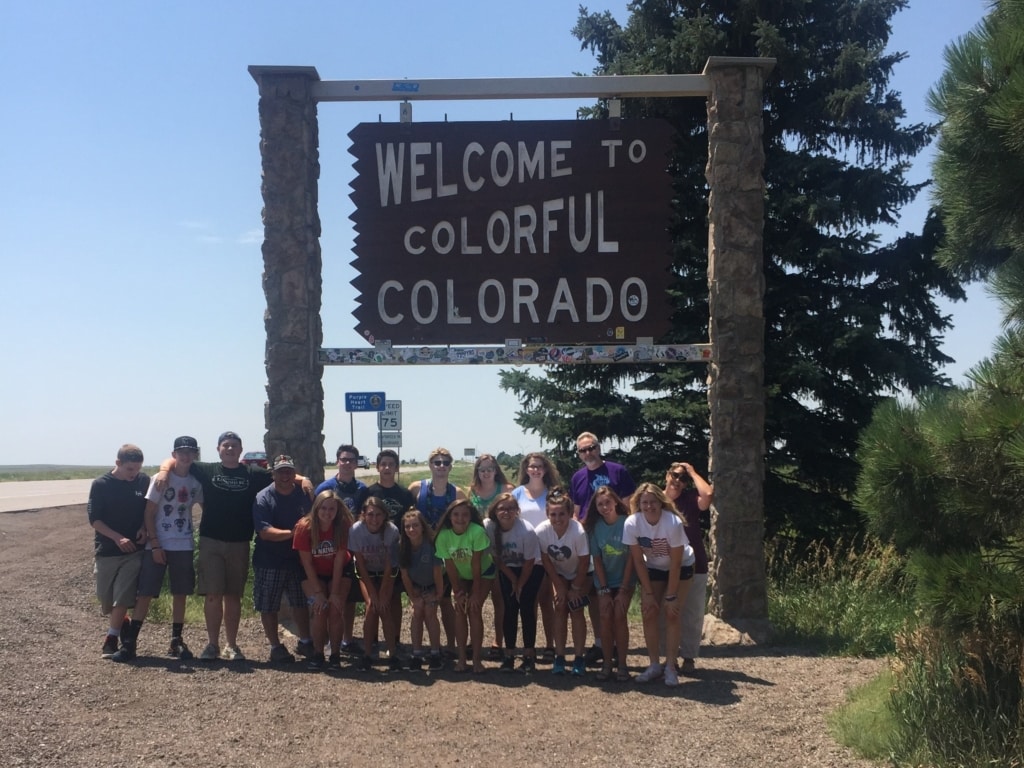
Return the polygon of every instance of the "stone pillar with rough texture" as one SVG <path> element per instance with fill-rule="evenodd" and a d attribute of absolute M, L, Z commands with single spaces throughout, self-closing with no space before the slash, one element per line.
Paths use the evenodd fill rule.
<path fill-rule="evenodd" d="M 264 240 L 262 250 L 264 263 L 263 284 L 267 305 L 265 314 L 267 391 L 265 449 L 270 457 L 284 453 L 294 457 L 298 471 L 318 483 L 324 478 L 324 454 L 323 366 L 316 362 L 317 351 L 322 344 L 320 219 L 318 213 L 318 188 L 319 168 L 317 107 L 310 88 L 320 78 L 313 67 L 249 67 L 249 71 L 258 84 L 261 139 Z"/>
<path fill-rule="evenodd" d="M 709 579 L 713 633 L 706 622 L 706 641 L 747 642 L 768 640 L 767 588 L 764 560 L 764 424 L 765 420 L 764 363 L 764 294 L 763 245 L 764 201 L 762 116 L 764 79 L 774 60 L 715 57 L 708 60 L 704 73 L 713 82 L 708 101 L 709 159 L 705 175 L 709 183 L 709 246 L 710 338 L 713 350 L 708 379 L 711 432 L 710 461 L 716 497 L 711 530 L 712 549 Z"/>

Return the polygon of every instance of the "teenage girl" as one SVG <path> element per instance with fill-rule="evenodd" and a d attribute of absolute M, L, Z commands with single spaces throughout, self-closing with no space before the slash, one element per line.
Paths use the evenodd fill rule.
<path fill-rule="evenodd" d="M 624 526 L 622 541 L 629 546 L 637 578 L 640 584 L 643 628 L 650 664 L 636 679 L 641 683 L 650 682 L 664 675 L 665 685 L 673 687 L 679 684 L 676 662 L 680 636 L 680 609 L 686 598 L 693 576 L 694 554 L 673 504 L 662 489 L 653 483 L 643 483 L 630 498 L 631 514 Z M 659 622 L 663 617 L 666 627 L 665 664 L 661 665 L 659 647 Z"/>
<path fill-rule="evenodd" d="M 309 606 L 311 631 L 314 653 L 309 662 L 310 669 L 324 669 L 328 667 L 340 667 L 340 654 L 344 625 L 344 611 L 351 582 L 349 565 L 351 558 L 348 548 L 348 535 L 353 522 L 351 511 L 331 488 L 316 495 L 311 511 L 296 524 L 293 535 L 293 549 L 298 551 L 305 576 L 302 586 Z M 325 647 L 328 634 L 333 645 L 329 660 L 325 658 Z"/>
<path fill-rule="evenodd" d="M 595 676 L 599 682 L 610 679 L 613 664 L 612 649 L 617 651 L 618 670 L 617 681 L 628 681 L 627 655 L 629 644 L 629 628 L 628 611 L 635 585 L 633 563 L 629 549 L 622 541 L 623 528 L 630 511 L 610 486 L 602 486 L 595 491 L 588 505 L 584 526 L 587 532 L 600 615 L 600 626 L 602 646 L 605 651 L 602 670 Z"/>
<path fill-rule="evenodd" d="M 485 453 L 476 458 L 471 484 L 469 490 L 469 499 L 482 518 L 486 519 L 489 507 L 499 493 L 513 490 L 496 458 L 490 454 Z M 494 617 L 494 640 L 488 652 L 488 659 L 495 661 L 502 661 L 502 618 L 504 607 L 498 580 L 494 579 L 491 595 Z"/>
<path fill-rule="evenodd" d="M 572 674 L 577 677 L 585 675 L 585 660 L 583 655 L 587 631 L 584 608 L 588 604 L 586 596 L 590 589 L 590 552 L 586 534 L 581 523 L 573 518 L 573 505 L 569 496 L 561 488 L 551 489 L 547 496 L 547 520 L 536 529 L 544 568 L 553 586 L 555 623 L 555 656 L 552 668 L 552 674 L 561 675 L 566 671 L 565 648 L 570 620 L 575 658 L 572 667 Z"/>
<path fill-rule="evenodd" d="M 412 609 L 411 636 L 413 650 L 410 669 L 421 669 L 423 662 L 423 629 L 426 624 L 431 650 L 429 664 L 430 669 L 437 670 L 443 667 L 440 649 L 440 626 L 438 618 L 438 601 L 443 592 L 442 564 L 435 556 L 432 530 L 420 511 L 412 508 L 401 517 L 399 552 L 399 565 L 404 586 Z"/>
<path fill-rule="evenodd" d="M 455 671 L 462 672 L 467 670 L 467 638 L 472 644 L 473 673 L 478 675 L 485 671 L 482 661 L 482 640 L 483 632 L 482 607 L 496 574 L 490 542 L 475 508 L 464 498 L 451 503 L 439 523 L 435 544 L 436 555 L 443 560 L 453 592 L 455 613 L 455 634 L 457 657 Z"/>
<path fill-rule="evenodd" d="M 536 619 L 536 598 L 543 576 L 543 567 L 534 567 L 540 554 L 537 536 L 532 526 L 520 517 L 518 505 L 513 495 L 506 492 L 497 496 L 491 504 L 484 524 L 493 546 L 499 572 L 497 580 L 505 609 L 502 621 L 504 649 L 501 671 L 512 672 L 514 668 L 514 656 L 518 626 L 522 622 L 524 652 L 519 671 L 529 673 L 535 670 Z"/>
<path fill-rule="evenodd" d="M 372 665 L 372 644 L 377 635 L 378 625 L 382 625 L 389 656 L 389 669 L 394 670 L 402 669 L 397 654 L 396 622 L 392 620 L 395 611 L 401 612 L 400 587 L 398 581 L 398 549 L 399 533 L 395 525 L 388 520 L 388 509 L 380 498 L 371 495 L 363 502 L 360 517 L 350 531 L 349 544 L 355 563 L 355 574 L 365 602 L 365 613 L 363 627 L 364 655 L 359 664 L 359 669 L 368 670 Z"/>
<path fill-rule="evenodd" d="M 518 477 L 519 485 L 512 492 L 518 503 L 521 518 L 532 525 L 535 529 L 546 520 L 546 500 L 549 490 L 561 486 L 561 479 L 558 471 L 553 463 L 544 453 L 533 452 L 526 455 L 520 462 Z M 540 611 L 545 637 L 545 661 L 550 662 L 554 656 L 554 621 L 552 585 L 545 572 L 539 589 L 537 603 Z M 539 570 L 543 571 L 542 565 Z"/>

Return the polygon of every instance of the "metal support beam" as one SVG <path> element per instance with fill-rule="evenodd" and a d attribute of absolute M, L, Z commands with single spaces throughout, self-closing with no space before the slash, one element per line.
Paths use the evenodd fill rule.
<path fill-rule="evenodd" d="M 476 78 L 377 80 L 350 80 L 316 81 L 311 84 L 313 98 L 319 102 L 342 101 L 550 99 L 572 99 L 630 97 L 706 97 L 711 91 L 710 79 L 706 75 L 689 74 L 685 75 L 650 75 L 514 78 Z"/>

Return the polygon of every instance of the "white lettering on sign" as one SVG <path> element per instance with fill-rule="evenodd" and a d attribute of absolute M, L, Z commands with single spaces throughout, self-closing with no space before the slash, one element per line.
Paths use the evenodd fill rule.
<path fill-rule="evenodd" d="M 572 167 L 568 164 L 567 153 L 573 146 L 570 140 L 536 141 L 532 147 L 522 140 L 513 147 L 509 142 L 499 141 L 489 151 L 478 142 L 469 142 L 463 151 L 461 166 L 461 184 L 468 192 L 480 191 L 488 182 L 500 188 L 516 183 L 572 175 Z M 444 149 L 442 142 L 399 142 L 375 143 L 380 206 L 402 205 L 404 192 L 408 189 L 407 201 L 415 203 L 438 197 L 450 197 L 459 194 L 459 181 L 445 182 L 443 174 Z M 428 160 L 435 167 L 434 180 L 428 179 Z"/>
<path fill-rule="evenodd" d="M 509 286 L 495 278 L 485 279 L 476 290 L 475 315 L 464 312 L 455 303 L 455 279 L 444 280 L 444 323 L 451 325 L 472 324 L 478 320 L 491 325 L 505 321 L 510 308 L 513 322 L 540 322 L 539 304 L 547 323 L 566 320 L 576 323 L 596 323 L 605 321 L 615 308 L 616 293 L 609 281 L 599 277 L 590 277 L 572 282 L 566 276 L 559 279 L 553 289 L 542 296 L 541 287 L 533 278 L 513 278 Z M 408 309 L 418 324 L 428 325 L 437 321 L 441 313 L 440 290 L 435 282 L 421 279 L 412 285 L 408 298 L 404 298 L 405 286 L 400 280 L 388 280 L 382 284 L 377 297 L 378 316 L 388 325 L 397 325 L 405 319 L 403 309 Z M 618 292 L 618 308 L 624 318 L 632 322 L 641 321 L 647 313 L 649 302 L 648 290 L 645 281 L 638 277 L 629 277 L 622 282 Z M 578 309 L 583 306 L 582 317 Z"/>
<path fill-rule="evenodd" d="M 490 214 L 484 230 L 487 249 L 494 254 L 504 254 L 511 248 L 511 253 L 548 254 L 552 252 L 552 237 L 565 232 L 570 246 L 577 253 L 586 253 L 594 243 L 598 253 L 619 253 L 619 242 L 608 238 L 606 231 L 605 200 L 604 190 L 598 190 L 596 194 L 584 193 L 581 205 L 575 195 L 543 201 L 539 213 L 535 205 L 517 205 L 509 212 L 498 210 Z M 402 240 L 406 254 L 421 255 L 429 251 L 431 255 L 446 255 L 454 252 L 460 255 L 474 255 L 482 253 L 482 245 L 472 241 L 470 217 L 462 216 L 459 220 L 457 236 L 455 224 L 446 220 L 439 221 L 429 230 L 421 225 L 410 226 L 405 232 Z M 564 221 L 564 230 L 560 225 Z"/>

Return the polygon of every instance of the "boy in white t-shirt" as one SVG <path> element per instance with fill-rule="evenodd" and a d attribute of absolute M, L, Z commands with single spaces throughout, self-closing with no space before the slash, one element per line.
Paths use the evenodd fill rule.
<path fill-rule="evenodd" d="M 195 438 L 183 435 L 174 440 L 173 455 L 176 464 L 167 479 L 167 486 L 163 492 L 157 490 L 155 478 L 151 483 L 146 495 L 145 524 L 147 542 L 140 574 L 136 607 L 133 613 L 133 633 L 137 636 L 153 599 L 159 596 L 164 579 L 165 571 L 169 573 L 169 580 L 172 597 L 172 623 L 171 640 L 168 653 L 171 657 L 187 660 L 194 657 L 182 638 L 187 596 L 193 594 L 195 587 L 195 573 L 193 563 L 193 505 L 204 503 L 201 483 L 189 471 L 192 464 L 198 457 L 198 444 Z"/>

